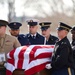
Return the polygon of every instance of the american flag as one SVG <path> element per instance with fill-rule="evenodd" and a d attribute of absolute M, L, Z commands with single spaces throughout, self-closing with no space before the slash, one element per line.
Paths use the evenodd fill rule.
<path fill-rule="evenodd" d="M 31 75 L 40 71 L 44 69 L 46 65 L 46 64 L 51 62 L 51 58 L 54 47 L 54 45 L 30 45 L 28 46 L 22 46 L 15 49 L 11 51 L 7 54 L 7 60 L 8 58 L 6 65 L 6 70 L 7 68 L 6 75 L 10 74 L 8 75 L 12 75 L 13 71 L 16 69 L 25 69 L 24 73 L 25 71 L 25 75 Z"/>

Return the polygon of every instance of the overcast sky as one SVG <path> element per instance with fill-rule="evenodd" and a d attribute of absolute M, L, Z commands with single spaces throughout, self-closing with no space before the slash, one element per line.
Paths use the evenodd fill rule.
<path fill-rule="evenodd" d="M 45 17 L 45 15 L 42 12 L 40 12 L 41 11 L 40 8 L 39 9 L 37 8 L 37 4 L 41 4 L 42 5 L 42 8 L 45 11 L 45 13 L 50 15 L 50 14 L 52 12 L 50 8 L 50 6 L 52 3 L 49 6 L 48 3 L 46 2 L 46 0 L 38 0 L 39 1 L 34 4 L 31 3 L 31 6 L 26 8 L 23 7 L 23 4 L 24 4 L 23 0 L 15 0 L 15 11 L 16 11 L 16 14 L 17 16 L 22 16 L 23 15 L 23 12 L 26 16 L 32 17 L 37 15 L 37 16 Z M 5 3 L 5 5 L 4 6 L 0 5 L 0 19 L 4 19 L 7 20 L 7 14 L 8 14 L 8 10 L 7 10 L 8 8 L 7 8 L 7 4 Z M 72 7 L 73 4 L 72 3 L 71 0 L 63 0 L 64 3 L 64 7 L 66 10 L 67 8 Z M 62 12 L 61 9 L 59 8 L 59 5 L 58 5 L 58 9 L 57 9 L 59 12 Z M 71 15 L 71 13 L 68 14 Z M 24 0 L 24 1 L 26 1 Z M 35 7 L 36 6 L 36 8 Z M 33 1 L 33 0 L 32 0 Z M 52 1 L 52 0 L 51 0 Z"/>

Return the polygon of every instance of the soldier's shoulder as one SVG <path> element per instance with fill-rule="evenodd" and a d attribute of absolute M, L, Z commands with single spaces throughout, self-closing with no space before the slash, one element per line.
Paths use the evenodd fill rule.
<path fill-rule="evenodd" d="M 25 38 L 25 34 L 19 34 L 18 37 L 21 38 Z"/>
<path fill-rule="evenodd" d="M 29 32 L 28 34 L 25 34 L 24 36 L 25 38 L 30 37 L 30 36 Z"/>
<path fill-rule="evenodd" d="M 26 39 L 31 36 L 30 35 L 30 34 L 23 34 L 21 37 L 25 39 Z"/>
<path fill-rule="evenodd" d="M 7 38 L 12 40 L 17 38 L 11 35 L 6 34 L 6 38 Z"/>
<path fill-rule="evenodd" d="M 37 32 L 37 36 L 40 38 L 43 38 L 44 40 L 45 37 L 38 33 Z"/>
<path fill-rule="evenodd" d="M 51 38 L 55 40 L 59 39 L 56 37 L 57 36 L 51 35 Z"/>
<path fill-rule="evenodd" d="M 24 36 L 24 34 L 19 34 L 19 36 Z"/>
<path fill-rule="evenodd" d="M 62 45 L 67 45 L 67 42 L 62 41 L 61 44 Z"/>
<path fill-rule="evenodd" d="M 66 46 L 70 47 L 68 46 L 70 46 L 70 42 L 67 40 L 63 41 L 61 41 L 61 45 Z"/>

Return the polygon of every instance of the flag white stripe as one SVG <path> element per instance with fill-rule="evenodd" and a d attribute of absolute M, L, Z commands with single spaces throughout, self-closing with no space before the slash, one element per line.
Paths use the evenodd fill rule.
<path fill-rule="evenodd" d="M 15 61 L 14 60 L 15 65 L 15 68 L 17 68 L 18 62 L 19 59 L 14 59 Z"/>
<path fill-rule="evenodd" d="M 11 59 L 10 54 L 9 56 L 10 53 L 10 51 L 7 55 L 7 58 L 10 59 Z"/>
<path fill-rule="evenodd" d="M 6 66 L 5 66 L 7 70 L 11 71 L 12 73 L 15 69 L 15 66 L 11 65 L 13 64 L 7 63 L 6 62 Z"/>
<path fill-rule="evenodd" d="M 27 65 L 28 67 L 30 57 L 29 56 L 29 55 L 31 51 L 34 47 L 34 45 L 30 45 L 26 50 L 24 54 L 24 56 L 23 67 L 21 68 L 26 69 Z"/>
<path fill-rule="evenodd" d="M 19 60 L 18 56 L 20 52 L 23 47 L 22 45 L 21 47 L 19 47 L 15 50 L 14 54 L 15 62 L 15 68 L 17 68 L 18 60 Z"/>
<path fill-rule="evenodd" d="M 18 56 L 23 47 L 23 46 L 16 48 L 15 52 L 14 53 L 14 58 L 17 59 L 18 59 Z"/>
<path fill-rule="evenodd" d="M 47 62 L 52 61 L 48 58 L 45 58 L 41 59 L 33 60 L 30 64 L 29 63 L 26 69 L 25 70 L 25 71 L 31 68 L 42 64 Z"/>
<path fill-rule="evenodd" d="M 41 48 L 37 49 L 34 55 L 36 57 L 40 54 L 48 52 L 51 53 L 49 52 L 53 52 L 53 48 Z"/>

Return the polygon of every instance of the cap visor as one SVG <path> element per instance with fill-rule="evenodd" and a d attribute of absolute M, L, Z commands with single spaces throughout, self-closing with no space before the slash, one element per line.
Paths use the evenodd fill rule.
<path fill-rule="evenodd" d="M 56 28 L 56 30 L 61 31 L 61 30 L 65 30 L 65 29 L 61 27 L 57 27 L 59 28 Z"/>

